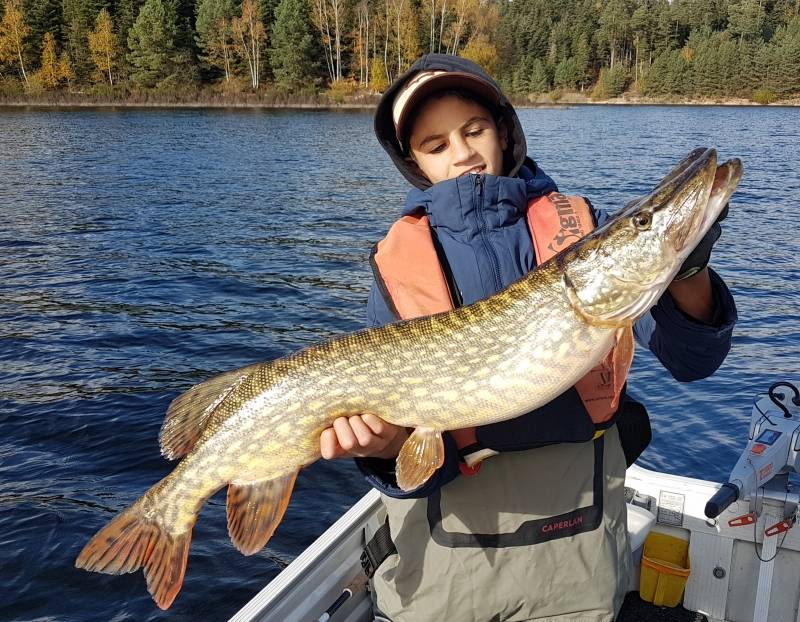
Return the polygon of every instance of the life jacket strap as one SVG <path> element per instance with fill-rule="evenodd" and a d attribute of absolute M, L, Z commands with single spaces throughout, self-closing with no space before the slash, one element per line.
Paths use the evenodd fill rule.
<path fill-rule="evenodd" d="M 460 472 L 466 476 L 475 476 L 479 470 L 480 462 L 487 458 L 498 454 L 500 452 L 487 448 L 477 440 L 475 427 L 453 430 L 449 432 L 455 441 L 457 446 L 460 460 L 459 465 Z"/>

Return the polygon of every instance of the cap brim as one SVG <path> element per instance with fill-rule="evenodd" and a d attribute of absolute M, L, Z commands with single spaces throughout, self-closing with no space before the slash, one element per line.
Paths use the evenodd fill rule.
<path fill-rule="evenodd" d="M 465 89 L 473 92 L 489 103 L 495 105 L 500 103 L 501 95 L 494 86 L 471 74 L 460 72 L 448 72 L 433 77 L 420 85 L 413 93 L 403 107 L 395 127 L 397 140 L 402 149 L 406 149 L 403 143 L 403 134 L 407 124 L 418 104 L 426 97 L 432 93 L 447 89 Z"/>

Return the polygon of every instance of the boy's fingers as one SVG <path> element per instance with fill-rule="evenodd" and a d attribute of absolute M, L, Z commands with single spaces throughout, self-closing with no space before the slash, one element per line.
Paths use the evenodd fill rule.
<path fill-rule="evenodd" d="M 320 451 L 323 458 L 329 460 L 339 457 L 343 452 L 337 440 L 336 433 L 333 428 L 327 428 L 321 433 L 320 440 Z"/>
<path fill-rule="evenodd" d="M 381 437 L 385 437 L 389 431 L 389 424 L 379 417 L 371 414 L 365 414 L 361 416 L 362 421 L 369 427 L 373 434 Z"/>
<path fill-rule="evenodd" d="M 340 417 L 333 421 L 333 428 L 336 433 L 338 443 L 342 449 L 346 452 L 353 450 L 358 444 L 357 439 L 352 429 L 349 421 L 347 417 Z"/>
<path fill-rule="evenodd" d="M 369 448 L 379 443 L 383 440 L 375 435 L 370 427 L 363 421 L 361 416 L 353 416 L 349 418 L 350 426 L 361 448 Z"/>

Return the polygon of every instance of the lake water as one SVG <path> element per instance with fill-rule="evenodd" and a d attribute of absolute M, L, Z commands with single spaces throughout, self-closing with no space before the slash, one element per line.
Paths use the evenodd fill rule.
<path fill-rule="evenodd" d="M 230 544 L 225 527 L 224 496 L 217 495 L 205 506 L 195 529 L 184 588 L 170 611 L 161 613 L 150 600 L 141 573 L 112 577 L 75 570 L 74 558 L 91 535 L 173 467 L 159 455 L 157 436 L 167 405 L 178 393 L 218 372 L 281 355 L 324 338 L 362 327 L 370 278 L 368 251 L 400 211 L 407 186 L 373 138 L 370 113 L 242 110 L 70 110 L 0 109 L 0 587 L 0 620 L 226 620 L 367 490 L 350 461 L 318 462 L 301 473 L 286 517 L 265 551 L 245 559 Z M 712 260 L 735 294 L 740 314 L 731 354 L 713 378 L 689 384 L 676 383 L 648 353 L 638 352 L 630 384 L 633 395 L 648 403 L 655 439 L 640 461 L 647 468 L 723 481 L 744 444 L 752 397 L 777 380 L 800 380 L 800 242 L 795 221 L 800 210 L 800 109 L 715 107 L 579 107 L 519 111 L 532 155 L 566 193 L 586 195 L 597 206 L 613 210 L 646 191 L 694 146 L 717 146 L 721 158 L 741 157 L 746 169 Z"/>

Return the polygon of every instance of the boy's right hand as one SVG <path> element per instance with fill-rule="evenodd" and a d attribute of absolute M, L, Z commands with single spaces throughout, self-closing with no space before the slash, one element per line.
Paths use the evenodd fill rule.
<path fill-rule="evenodd" d="M 388 459 L 396 458 L 402 445 L 409 435 L 404 427 L 394 425 L 374 415 L 366 414 L 347 417 L 341 417 L 334 420 L 333 425 L 322 432 L 320 439 L 320 450 L 323 458 L 328 459 L 347 457 L 371 457 Z"/>

